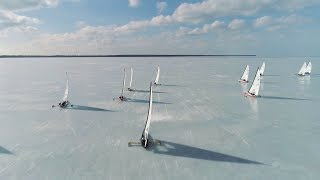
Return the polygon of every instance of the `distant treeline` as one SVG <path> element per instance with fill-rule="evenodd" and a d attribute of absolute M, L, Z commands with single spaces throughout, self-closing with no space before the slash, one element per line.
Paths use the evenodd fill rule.
<path fill-rule="evenodd" d="M 54 58 L 55 57 L 222 57 L 220 56 L 225 57 L 227 56 L 230 57 L 253 56 L 257 56 L 255 55 L 250 54 L 232 55 L 180 55 L 162 55 L 146 54 L 138 55 L 140 54 L 133 55 L 135 54 L 129 54 L 127 55 L 1 55 L 0 58 L 37 58 L 50 57 Z"/>

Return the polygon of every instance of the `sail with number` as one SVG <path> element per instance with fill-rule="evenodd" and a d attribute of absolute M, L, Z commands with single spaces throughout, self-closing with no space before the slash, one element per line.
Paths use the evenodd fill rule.
<path fill-rule="evenodd" d="M 246 65 L 246 67 L 239 81 L 244 82 L 248 82 L 249 72 L 249 65 Z"/>
<path fill-rule="evenodd" d="M 306 62 L 304 62 L 299 72 L 298 71 L 298 75 L 300 75 L 304 76 L 306 71 Z"/>
<path fill-rule="evenodd" d="M 263 76 L 264 75 L 265 67 L 265 63 L 264 61 L 260 69 L 260 75 Z"/>
<path fill-rule="evenodd" d="M 153 99 L 152 92 L 152 83 L 150 83 L 150 91 L 149 102 L 149 106 L 147 118 L 144 129 L 142 135 L 142 139 L 143 137 L 145 141 L 144 142 L 143 146 L 146 147 L 147 147 L 148 139 L 149 130 L 151 121 L 152 107 L 152 97 Z"/>
<path fill-rule="evenodd" d="M 260 72 L 259 68 L 258 68 L 253 82 L 248 92 L 250 94 L 248 95 L 254 96 L 258 96 L 259 94 L 260 85 L 260 81 L 261 77 L 260 76 Z"/>

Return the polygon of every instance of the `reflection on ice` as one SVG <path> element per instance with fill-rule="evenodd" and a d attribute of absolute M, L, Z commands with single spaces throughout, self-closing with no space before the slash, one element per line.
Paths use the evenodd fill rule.
<path fill-rule="evenodd" d="M 299 83 L 299 84 L 304 85 L 309 85 L 310 83 L 310 77 L 311 79 L 310 75 L 306 75 L 304 76 L 300 76 L 298 77 Z"/>
<path fill-rule="evenodd" d="M 249 101 L 251 108 L 253 111 L 253 112 L 257 113 L 259 109 L 258 108 L 258 103 L 257 98 L 252 98 L 248 97 L 250 98 L 246 98 L 250 100 Z"/>
<path fill-rule="evenodd" d="M 247 92 L 248 90 L 248 83 L 240 83 L 242 90 L 242 92 Z"/>

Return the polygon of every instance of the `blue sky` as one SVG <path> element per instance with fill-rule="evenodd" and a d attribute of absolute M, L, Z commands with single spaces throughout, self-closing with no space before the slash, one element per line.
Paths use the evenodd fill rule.
<path fill-rule="evenodd" d="M 2 0 L 0 4 L 0 54 L 36 54 L 43 55 L 66 54 L 256 54 L 260 56 L 319 56 L 320 13 L 318 10 L 320 6 L 320 1 L 315 0 L 200 0 L 58 0 Z"/>

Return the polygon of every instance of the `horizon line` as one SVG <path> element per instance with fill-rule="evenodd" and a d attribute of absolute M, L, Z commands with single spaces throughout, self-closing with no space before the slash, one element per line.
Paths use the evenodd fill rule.
<path fill-rule="evenodd" d="M 215 54 L 217 55 L 212 54 L 208 55 L 202 54 L 116 54 L 114 55 L 0 55 L 0 58 L 27 58 L 31 57 L 35 58 L 48 57 L 227 57 L 225 56 L 234 57 L 238 57 L 236 56 L 243 57 L 254 57 L 257 55 L 253 54 Z"/>

